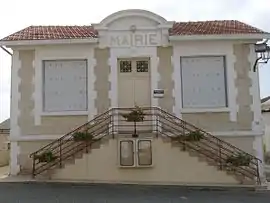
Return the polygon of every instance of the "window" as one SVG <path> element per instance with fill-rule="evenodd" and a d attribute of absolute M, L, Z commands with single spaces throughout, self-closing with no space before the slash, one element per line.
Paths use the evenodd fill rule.
<path fill-rule="evenodd" d="M 183 108 L 220 108 L 227 107 L 227 101 L 226 78 L 225 61 L 225 57 L 221 56 L 210 56 L 208 57 L 181 57 L 181 70 L 182 92 L 182 100 Z"/>
<path fill-rule="evenodd" d="M 43 67 L 43 110 L 46 112 L 72 111 L 87 111 L 87 60 L 57 60 L 51 61 L 47 60 L 43 62 L 44 66 Z"/>
<path fill-rule="evenodd" d="M 136 64 L 137 72 L 148 72 L 148 61 L 136 61 Z"/>
<path fill-rule="evenodd" d="M 119 152 L 120 158 L 120 166 L 123 167 L 136 167 L 151 166 L 152 164 L 152 144 L 151 140 L 121 140 L 120 143 L 120 154 Z"/>
<path fill-rule="evenodd" d="M 128 72 L 132 72 L 132 62 L 130 61 L 120 61 L 120 71 L 121 73 Z"/>

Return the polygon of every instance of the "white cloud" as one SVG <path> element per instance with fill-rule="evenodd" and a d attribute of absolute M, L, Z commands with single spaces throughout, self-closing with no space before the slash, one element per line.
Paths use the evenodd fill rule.
<path fill-rule="evenodd" d="M 86 0 L 67 1 L 65 0 L 48 0 L 41 2 L 30 0 L 14 0 L 12 1 L 1 1 L 1 6 L 0 19 L 0 38 L 4 37 L 12 33 L 31 25 L 75 25 L 84 25 L 98 22 L 108 15 L 119 10 L 133 8 L 150 10 L 159 14 L 169 20 L 181 21 L 202 20 L 227 19 L 235 19 L 240 20 L 270 32 L 270 14 L 270 5 L 268 0 L 205 0 L 164 0 L 138 0 L 134 1 L 118 0 L 111 1 L 107 0 L 92 1 Z M 10 73 L 10 57 L 2 51 L 0 51 L 0 122 L 9 116 L 9 105 Z M 270 85 L 267 85 L 268 80 L 262 80 L 261 86 L 262 96 L 270 95 Z M 270 68 L 268 64 L 261 72 L 262 78 L 270 74 Z"/>

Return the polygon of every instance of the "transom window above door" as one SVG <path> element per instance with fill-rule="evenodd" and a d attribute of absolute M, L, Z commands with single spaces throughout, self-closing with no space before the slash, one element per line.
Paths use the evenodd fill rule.
<path fill-rule="evenodd" d="M 149 60 L 147 59 L 129 59 L 131 60 L 120 59 L 119 62 L 119 72 L 122 73 L 132 73 L 130 72 L 137 73 L 148 73 L 149 71 Z"/>

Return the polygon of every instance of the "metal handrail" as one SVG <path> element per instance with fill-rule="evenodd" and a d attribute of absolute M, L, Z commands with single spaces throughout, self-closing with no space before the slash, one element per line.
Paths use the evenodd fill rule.
<path fill-rule="evenodd" d="M 134 108 L 113 108 L 96 117 L 92 120 L 82 125 L 56 140 L 29 155 L 33 158 L 33 176 L 37 175 L 50 168 L 56 165 L 62 166 L 63 161 L 83 150 L 88 150 L 90 145 L 108 135 L 114 135 L 122 131 L 118 129 L 129 125 L 118 124 L 124 120 L 118 119 L 125 113 L 133 109 Z M 241 167 L 231 167 L 244 176 L 251 178 L 256 176 L 259 183 L 258 163 L 259 159 L 251 154 L 247 153 L 225 141 L 220 139 L 189 123 L 165 111 L 158 107 L 143 107 L 142 109 L 145 113 L 146 117 L 145 122 L 149 122 L 151 123 L 143 126 L 151 129 L 152 126 L 152 131 L 152 132 L 156 131 L 157 135 L 161 135 L 170 136 L 164 131 L 167 127 L 174 136 L 182 136 L 189 132 L 196 131 L 200 131 L 203 135 L 203 141 L 196 143 L 184 142 L 180 143 L 189 147 L 201 154 L 207 157 L 207 153 L 212 155 L 209 158 L 220 162 L 220 164 L 224 164 L 226 159 L 227 158 L 235 153 L 244 153 L 250 156 L 252 159 L 251 165 L 255 166 L 255 168 L 250 166 L 249 169 Z M 71 139 L 73 134 L 79 131 L 89 131 L 94 134 L 97 133 L 91 143 L 82 143 L 78 144 Z M 52 163 L 40 163 L 36 161 L 36 155 L 37 155 L 49 149 L 59 157 Z M 148 130 L 137 131 L 140 133 L 149 132 Z M 142 126 L 144 125 L 138 125 L 138 127 Z M 155 124 L 151 122 L 155 121 Z M 98 138 L 102 134 L 103 136 Z M 195 148 L 199 146 L 199 149 Z M 156 127 L 156 130 L 153 128 Z"/>

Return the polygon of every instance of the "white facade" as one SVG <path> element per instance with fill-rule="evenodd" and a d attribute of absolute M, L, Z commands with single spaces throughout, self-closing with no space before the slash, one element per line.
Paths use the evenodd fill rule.
<path fill-rule="evenodd" d="M 229 113 L 231 122 L 237 121 L 238 105 L 236 100 L 237 90 L 235 82 L 236 74 L 234 68 L 235 58 L 233 47 L 236 38 L 225 36 L 215 37 L 204 41 L 197 36 L 187 38 L 179 36 L 179 38 L 169 35 L 168 29 L 174 24 L 153 13 L 139 10 L 132 10 L 118 12 L 109 16 L 94 26 L 99 33 L 99 39 L 90 41 L 79 40 L 58 42 L 47 41 L 47 46 L 36 46 L 33 41 L 26 48 L 35 50 L 35 58 L 33 62 L 34 69 L 34 92 L 32 96 L 34 101 L 34 122 L 36 126 L 41 125 L 41 116 L 50 116 L 87 115 L 89 121 L 96 115 L 97 111 L 94 101 L 97 97 L 97 93 L 94 88 L 96 77 L 94 70 L 96 63 L 94 56 L 94 48 L 110 48 L 110 56 L 107 62 L 110 68 L 110 73 L 108 77 L 103 79 L 109 81 L 111 86 L 109 91 L 110 107 L 119 107 L 119 94 L 118 58 L 150 58 L 150 90 L 151 106 L 159 106 L 158 99 L 152 95 L 157 88 L 161 77 L 158 71 L 160 60 L 157 54 L 157 47 L 163 47 L 172 46 L 173 52 L 171 59 L 173 70 L 171 77 L 174 83 L 173 96 L 175 101 L 173 108 L 174 114 L 181 118 L 183 113 L 202 113 L 225 112 Z M 20 80 L 18 72 L 21 64 L 18 54 L 19 50 L 24 50 L 23 47 L 13 45 L 14 53 L 13 57 L 12 78 L 11 131 L 11 173 L 15 174 L 19 172 L 17 156 L 20 152 L 17 141 L 34 140 L 43 140 L 55 138 L 55 135 L 22 135 L 17 122 L 20 111 L 18 107 L 21 94 L 19 90 Z M 228 136 L 259 136 L 254 143 L 258 157 L 262 159 L 262 151 L 259 145 L 262 133 L 260 109 L 258 101 L 258 79 L 256 73 L 249 73 L 253 81 L 249 91 L 253 97 L 254 127 L 251 131 L 223 132 L 225 131 L 211 132 L 215 135 Z M 81 73 L 77 78 L 84 77 L 75 86 L 74 79 L 71 75 L 75 61 L 81 64 Z M 185 63 L 191 58 L 195 60 L 200 59 L 201 68 L 193 62 L 185 67 Z M 210 91 L 200 91 L 189 96 L 189 92 L 194 90 L 199 86 Z M 63 93 L 62 97 L 57 95 L 46 100 L 51 91 Z M 50 78 L 55 77 L 58 73 L 63 75 L 63 78 L 54 78 L 57 83 L 50 83 Z M 248 62 L 253 65 L 255 53 L 251 51 Z M 67 72 L 58 71 L 56 64 L 65 67 Z M 194 103 L 195 99 L 195 94 L 200 96 L 199 104 Z M 73 98 L 79 99 L 79 91 L 83 91 L 81 100 L 73 100 Z M 68 83 L 59 83 L 59 79 L 67 79 Z M 248 39 L 247 43 L 252 44 L 256 41 Z M 213 70 L 217 71 L 216 75 L 212 77 Z M 215 101 L 211 101 L 211 97 L 215 97 Z M 50 68 L 50 73 L 45 69 Z M 188 72 L 193 69 L 193 73 Z M 207 83 L 210 79 L 212 83 Z M 56 85 L 56 89 L 52 88 Z"/>

